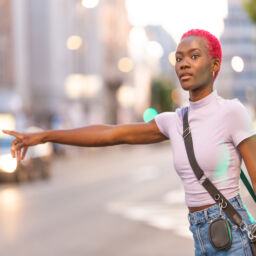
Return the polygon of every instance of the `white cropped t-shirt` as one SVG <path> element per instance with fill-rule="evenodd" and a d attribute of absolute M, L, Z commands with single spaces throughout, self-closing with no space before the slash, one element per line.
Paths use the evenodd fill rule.
<path fill-rule="evenodd" d="M 228 200 L 239 193 L 239 188 L 240 168 L 242 160 L 241 155 L 237 149 L 238 144 L 245 139 L 256 134 L 253 124 L 248 112 L 242 103 L 237 99 L 225 99 L 219 96 L 215 90 L 199 101 L 193 102 L 189 100 L 188 119 L 193 141 L 195 156 L 199 165 L 206 175 L 215 185 Z M 183 118 L 185 107 L 181 107 L 174 112 L 164 112 L 159 114 L 154 118 L 159 129 L 164 135 L 170 139 L 175 169 L 183 182 L 185 193 L 185 199 L 187 206 L 199 206 L 216 203 L 197 179 L 190 165 L 186 152 L 184 141 L 182 136 L 183 132 Z M 204 176 L 201 181 L 205 180 Z"/>

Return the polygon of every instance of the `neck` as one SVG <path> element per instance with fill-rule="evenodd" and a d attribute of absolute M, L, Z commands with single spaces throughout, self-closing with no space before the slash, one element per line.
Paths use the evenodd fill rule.
<path fill-rule="evenodd" d="M 193 90 L 189 90 L 189 100 L 193 102 L 200 100 L 208 95 L 213 92 L 213 86 L 208 86 L 204 88 L 198 88 Z"/>

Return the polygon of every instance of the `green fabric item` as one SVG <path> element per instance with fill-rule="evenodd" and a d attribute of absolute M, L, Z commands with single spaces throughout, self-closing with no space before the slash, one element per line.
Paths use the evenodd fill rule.
<path fill-rule="evenodd" d="M 227 222 L 226 220 L 228 229 L 230 241 L 232 240 L 231 232 L 229 222 L 228 224 L 228 220 Z"/>

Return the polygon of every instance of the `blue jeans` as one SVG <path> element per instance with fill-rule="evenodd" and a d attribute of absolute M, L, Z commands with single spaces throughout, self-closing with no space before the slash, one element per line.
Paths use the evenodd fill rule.
<path fill-rule="evenodd" d="M 228 218 L 224 212 L 222 213 L 229 221 L 232 227 L 232 246 L 227 250 L 218 251 L 214 249 L 209 241 L 208 234 L 208 229 L 211 222 L 219 217 L 220 209 L 218 205 L 214 205 L 210 207 L 203 210 L 192 213 L 188 213 L 188 217 L 190 225 L 189 228 L 193 235 L 194 241 L 195 256 L 209 256 L 213 255 L 220 256 L 228 255 L 237 256 L 253 256 L 250 247 L 250 241 L 246 231 L 243 231 Z M 239 193 L 236 197 L 229 199 L 229 201 L 233 206 L 241 215 L 244 223 L 250 228 L 251 228 L 253 224 L 250 220 L 246 210 L 244 209 L 242 201 Z"/>

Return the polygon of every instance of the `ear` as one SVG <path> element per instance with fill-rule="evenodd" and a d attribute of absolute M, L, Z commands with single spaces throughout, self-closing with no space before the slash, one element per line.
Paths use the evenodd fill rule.
<path fill-rule="evenodd" d="M 218 58 L 213 58 L 212 61 L 212 72 L 213 70 L 215 74 L 220 68 L 220 62 Z"/>

